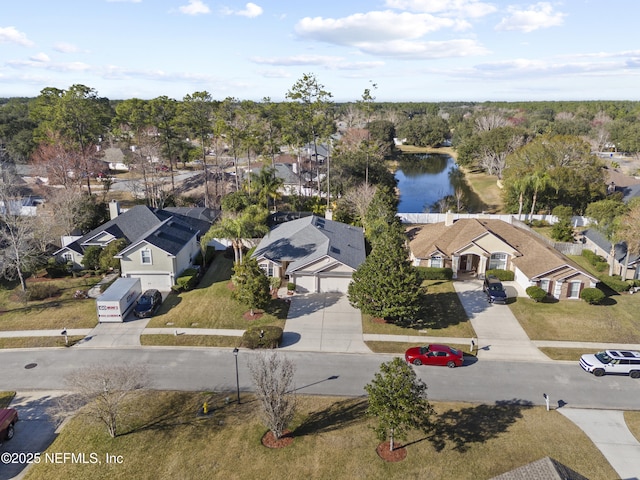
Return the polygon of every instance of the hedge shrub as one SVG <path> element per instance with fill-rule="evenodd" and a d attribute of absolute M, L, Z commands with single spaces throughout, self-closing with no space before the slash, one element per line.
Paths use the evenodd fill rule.
<path fill-rule="evenodd" d="M 592 305 L 596 305 L 601 303 L 606 297 L 604 293 L 600 289 L 596 288 L 584 288 L 580 293 L 580 298 Z"/>
<path fill-rule="evenodd" d="M 428 280 L 451 280 L 453 277 L 453 270 L 450 268 L 426 267 L 416 267 L 421 281 Z"/>
<path fill-rule="evenodd" d="M 492 270 L 487 270 L 485 274 L 487 276 L 492 275 L 496 277 L 501 281 L 513 281 L 515 277 L 515 276 L 514 272 L 508 270 L 498 269 L 490 269 Z"/>
<path fill-rule="evenodd" d="M 582 256 L 586 258 L 593 266 L 595 266 L 599 263 L 607 263 L 605 258 L 588 249 L 583 249 L 582 252 Z"/>
<path fill-rule="evenodd" d="M 537 286 L 530 286 L 526 288 L 526 292 L 529 297 L 536 302 L 540 302 L 544 300 L 546 298 L 547 294 L 543 289 Z"/>
<path fill-rule="evenodd" d="M 242 342 L 243 347 L 251 349 L 265 348 L 272 349 L 277 348 L 281 343 L 283 335 L 283 329 L 276 326 L 264 326 L 260 327 L 256 326 L 251 326 L 243 333 Z"/>
<path fill-rule="evenodd" d="M 59 287 L 53 284 L 45 282 L 41 283 L 34 283 L 29 285 L 27 290 L 28 300 L 43 300 L 54 297 L 59 295 L 61 291 Z"/>
<path fill-rule="evenodd" d="M 623 292 L 627 291 L 630 287 L 630 283 L 626 281 L 622 281 L 620 276 L 600 276 L 599 278 L 601 282 L 608 286 L 611 289 L 617 292 Z"/>
<path fill-rule="evenodd" d="M 197 270 L 193 268 L 185 270 L 176 280 L 176 284 L 171 288 L 175 291 L 188 291 L 193 289 L 197 284 L 199 279 L 199 275 Z"/>

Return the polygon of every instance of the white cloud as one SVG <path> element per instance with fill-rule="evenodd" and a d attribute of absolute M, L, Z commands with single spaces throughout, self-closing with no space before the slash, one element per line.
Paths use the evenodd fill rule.
<path fill-rule="evenodd" d="M 42 60 L 41 58 L 33 58 L 29 60 L 11 61 L 6 63 L 15 69 L 30 68 L 36 68 L 59 72 L 72 72 L 91 71 L 92 67 L 88 64 L 81 62 L 58 63 L 54 63 Z"/>
<path fill-rule="evenodd" d="M 8 27 L 0 27 L 0 43 L 15 43 L 24 46 L 29 47 L 34 45 L 34 42 L 30 41 L 27 37 L 25 33 L 18 31 L 13 25 Z"/>
<path fill-rule="evenodd" d="M 521 31 L 525 33 L 529 33 L 539 29 L 563 25 L 565 14 L 560 12 L 556 12 L 551 4 L 547 2 L 539 2 L 522 10 L 514 6 L 508 7 L 509 16 L 502 19 L 500 23 L 496 26 L 496 30 L 517 31 Z"/>
<path fill-rule="evenodd" d="M 59 42 L 55 44 L 53 48 L 57 51 L 63 53 L 76 53 L 80 52 L 80 49 L 76 46 L 75 45 L 63 42 Z"/>
<path fill-rule="evenodd" d="M 471 56 L 485 55 L 489 53 L 487 49 L 473 40 L 467 39 L 458 39 L 456 40 L 444 41 L 412 42 L 401 40 L 392 41 L 378 44 L 366 44 L 360 45 L 360 49 L 364 52 L 369 54 L 399 59 L 434 59 Z"/>
<path fill-rule="evenodd" d="M 353 62 L 345 60 L 343 57 L 315 55 L 292 55 L 294 56 L 265 58 L 263 57 L 256 57 L 251 59 L 254 63 L 276 66 L 321 66 L 329 69 L 344 70 L 358 70 L 374 68 L 383 66 L 384 62 L 380 61 L 364 62 Z"/>
<path fill-rule="evenodd" d="M 487 15 L 496 11 L 496 7 L 489 3 L 485 3 L 478 0 L 386 0 L 385 5 L 391 8 L 427 13 L 439 13 L 445 15 L 454 15 L 458 17 L 478 18 Z"/>
<path fill-rule="evenodd" d="M 404 39 L 415 39 L 444 28 L 464 29 L 470 26 L 467 22 L 445 18 L 440 18 L 427 14 L 414 14 L 406 12 L 398 13 L 387 10 L 355 14 L 338 19 L 317 17 L 313 18 L 307 17 L 299 21 L 295 27 L 296 33 L 301 37 L 329 43 L 347 46 L 357 46 L 370 43 L 384 43 L 390 41 Z"/>
<path fill-rule="evenodd" d="M 193 15 L 206 14 L 210 13 L 209 7 L 201 0 L 189 0 L 188 5 L 180 6 L 179 9 L 180 12 L 187 15 Z"/>
<path fill-rule="evenodd" d="M 253 3 L 247 3 L 244 10 L 239 11 L 238 10 L 237 15 L 244 16 L 250 18 L 254 18 L 261 15 L 263 13 L 263 9 L 259 6 Z"/>
<path fill-rule="evenodd" d="M 30 60 L 37 62 L 48 62 L 50 61 L 50 57 L 44 53 L 42 52 L 41 52 L 37 54 L 30 57 L 29 56 Z"/>
<path fill-rule="evenodd" d="M 231 15 L 244 16 L 250 18 L 254 18 L 260 16 L 263 12 L 263 8 L 251 2 L 246 4 L 244 10 L 234 10 L 228 7 L 222 7 L 221 14 L 226 15 Z"/>

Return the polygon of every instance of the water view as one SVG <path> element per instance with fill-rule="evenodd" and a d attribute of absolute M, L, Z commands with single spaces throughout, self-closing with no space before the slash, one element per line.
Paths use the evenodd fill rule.
<path fill-rule="evenodd" d="M 398 213 L 417 213 L 446 211 L 452 202 L 458 203 L 456 196 L 456 190 L 458 190 L 458 197 L 466 192 L 467 188 L 462 176 L 452 156 L 441 154 L 404 154 L 401 159 L 395 174 L 400 194 Z M 464 199 L 459 200 L 464 204 Z"/>

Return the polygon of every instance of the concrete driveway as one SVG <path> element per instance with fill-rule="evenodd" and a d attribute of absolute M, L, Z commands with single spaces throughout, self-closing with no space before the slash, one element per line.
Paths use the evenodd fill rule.
<path fill-rule="evenodd" d="M 346 295 L 335 293 L 320 293 L 316 294 L 294 295 L 291 299 L 291 303 L 283 334 L 281 349 L 290 350 L 324 352 L 351 353 L 371 353 L 370 349 L 366 346 L 363 340 L 361 315 L 360 311 L 351 306 Z"/>
<path fill-rule="evenodd" d="M 38 391 L 36 392 L 18 392 L 10 406 L 18 411 L 19 419 L 15 428 L 15 435 L 12 440 L 4 442 L 0 448 L 0 452 L 19 453 L 31 454 L 44 452 L 55 439 L 57 424 L 49 417 L 48 410 L 62 393 L 58 392 L 48 392 Z M 7 464 L 3 462 L 0 468 L 0 480 L 18 479 L 23 477 L 26 472 L 27 464 L 13 463 Z"/>
<path fill-rule="evenodd" d="M 453 281 L 454 287 L 476 333 L 477 357 L 480 359 L 518 361 L 552 361 L 541 352 L 529 338 L 507 305 L 490 304 L 485 294 L 482 290 L 482 281 L 477 279 Z M 518 289 L 514 282 L 505 282 L 505 288 L 510 298 L 519 294 Z"/>

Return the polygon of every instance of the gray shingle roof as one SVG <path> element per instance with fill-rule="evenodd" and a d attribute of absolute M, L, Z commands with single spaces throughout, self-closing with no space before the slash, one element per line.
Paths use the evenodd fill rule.
<path fill-rule="evenodd" d="M 151 244 L 174 256 L 180 252 L 186 243 L 190 240 L 197 234 L 197 230 L 181 220 L 171 217 L 151 229 L 143 235 L 135 242 L 118 253 L 115 257 L 120 257 L 125 251 L 143 242 Z"/>
<path fill-rule="evenodd" d="M 254 253 L 253 257 L 263 257 L 278 263 L 290 262 L 289 269 L 293 270 L 323 257 L 328 256 L 355 269 L 365 260 L 364 236 L 362 229 L 312 215 L 278 225 L 261 240 Z"/>
<path fill-rule="evenodd" d="M 590 480 L 578 473 L 554 459 L 549 457 L 545 457 L 541 459 L 495 477 L 491 480 Z"/>
<path fill-rule="evenodd" d="M 166 210 L 154 209 L 147 206 L 138 205 L 121 213 L 116 217 L 93 230 L 66 247 L 80 253 L 84 250 L 84 246 L 90 244 L 92 239 L 104 232 L 108 232 L 116 238 L 125 238 L 129 244 L 136 243 L 147 236 L 170 218 L 175 221 L 162 227 L 167 235 L 171 227 L 182 228 L 188 227 L 202 235 L 207 231 L 211 224 L 209 221 Z M 177 233 L 174 237 L 179 238 L 181 234 Z"/>
<path fill-rule="evenodd" d="M 582 232 L 583 236 L 587 238 L 599 247 L 605 252 L 609 253 L 611 248 L 611 244 L 597 229 L 588 229 Z M 622 264 L 627 253 L 627 246 L 626 242 L 620 242 L 615 245 L 614 255 L 616 260 Z M 640 255 L 632 253 L 629 257 L 629 264 L 632 264 L 640 260 Z"/>

